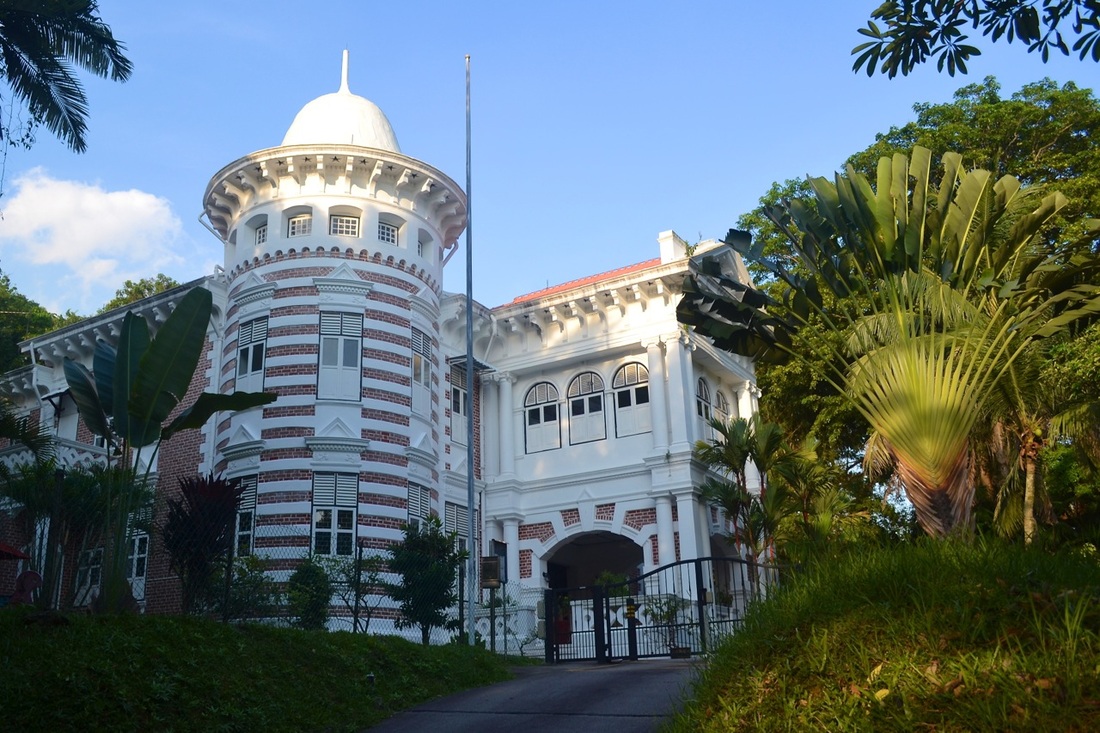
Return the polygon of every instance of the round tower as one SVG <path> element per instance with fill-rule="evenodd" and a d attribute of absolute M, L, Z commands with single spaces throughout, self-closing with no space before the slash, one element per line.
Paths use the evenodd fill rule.
<path fill-rule="evenodd" d="M 357 541 L 376 548 L 400 537 L 401 524 L 430 511 L 437 486 L 441 438 L 439 312 L 444 253 L 453 246 L 466 224 L 466 196 L 453 180 L 428 164 L 402 154 L 389 121 L 374 103 L 349 91 L 345 51 L 340 88 L 308 103 L 296 116 L 280 146 L 261 150 L 232 162 L 214 175 L 204 194 L 205 218 L 223 242 L 227 291 L 219 373 L 220 391 L 266 391 L 280 395 L 274 404 L 230 416 L 217 425 L 215 469 L 246 484 L 237 537 L 239 550 L 292 561 L 308 547 L 316 554 L 350 555 Z"/>

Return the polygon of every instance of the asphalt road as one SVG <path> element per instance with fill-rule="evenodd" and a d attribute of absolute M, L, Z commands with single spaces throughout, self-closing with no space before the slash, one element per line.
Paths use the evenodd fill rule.
<path fill-rule="evenodd" d="M 398 714 L 371 729 L 371 733 L 461 733 L 467 731 L 479 733 L 560 733 L 564 731 L 599 731 L 603 733 L 639 733 L 655 730 L 677 710 L 689 692 L 699 661 L 662 659 L 602 665 L 579 663 L 520 668 L 512 680 L 438 699 Z"/>

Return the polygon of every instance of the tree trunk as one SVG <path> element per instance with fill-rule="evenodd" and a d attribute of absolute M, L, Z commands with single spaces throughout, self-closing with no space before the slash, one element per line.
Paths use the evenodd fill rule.
<path fill-rule="evenodd" d="M 1036 461 L 1030 453 L 1025 456 L 1025 484 L 1023 521 L 1024 539 L 1025 545 L 1030 545 L 1033 539 L 1036 527 L 1034 514 Z"/>
<path fill-rule="evenodd" d="M 897 474 L 906 491 L 907 496 L 915 509 L 917 521 L 927 534 L 940 538 L 955 534 L 966 533 L 971 530 L 972 508 L 975 490 L 974 484 L 970 479 L 970 468 L 969 450 L 963 450 L 958 457 L 950 473 L 940 483 L 933 483 L 916 467 L 908 465 L 894 454 Z"/>

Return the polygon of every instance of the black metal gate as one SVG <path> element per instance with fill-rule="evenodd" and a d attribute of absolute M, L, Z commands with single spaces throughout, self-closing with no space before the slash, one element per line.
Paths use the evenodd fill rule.
<path fill-rule="evenodd" d="M 779 567 L 734 558 L 711 557 L 677 562 L 657 569 L 621 584 L 546 590 L 544 599 L 545 621 L 545 658 L 547 662 L 592 660 L 603 662 L 612 660 L 664 656 L 686 656 L 708 652 L 722 638 L 738 629 L 748 604 L 764 595 L 779 582 Z"/>

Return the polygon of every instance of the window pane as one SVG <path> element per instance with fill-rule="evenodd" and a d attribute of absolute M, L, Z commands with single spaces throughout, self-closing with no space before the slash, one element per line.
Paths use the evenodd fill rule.
<path fill-rule="evenodd" d="M 360 352 L 358 339 L 349 339 L 343 340 L 343 366 L 348 367 L 354 367 L 358 365 Z"/>
<path fill-rule="evenodd" d="M 354 512 L 349 510 L 339 510 L 337 518 L 337 528 L 341 530 L 348 530 L 352 528 L 354 523 L 353 516 L 354 518 Z"/>
<path fill-rule="evenodd" d="M 331 553 L 331 533 L 326 531 L 327 532 L 315 532 L 314 553 L 326 555 Z"/>
<path fill-rule="evenodd" d="M 251 370 L 253 373 L 262 371 L 263 367 L 263 359 L 264 345 L 261 343 L 252 346 Z"/>
<path fill-rule="evenodd" d="M 570 401 L 570 416 L 580 416 L 585 414 L 584 403 L 584 399 L 575 399 Z"/>
<path fill-rule="evenodd" d="M 252 512 L 240 512 L 238 516 L 238 532 L 249 532 L 252 528 Z"/>
<path fill-rule="evenodd" d="M 143 555 L 138 555 L 134 568 L 134 575 L 137 577 L 144 577 L 146 573 L 146 557 Z"/>
<path fill-rule="evenodd" d="M 649 401 L 648 386 L 640 386 L 636 388 L 636 403 L 640 405 L 643 404 L 647 404 Z"/>
<path fill-rule="evenodd" d="M 248 370 L 248 347 L 239 350 L 238 361 L 238 367 L 237 372 L 238 376 L 242 376 L 246 374 Z"/>
<path fill-rule="evenodd" d="M 541 423 L 540 412 L 538 408 L 533 408 L 535 409 L 528 410 L 528 425 L 537 425 Z"/>
<path fill-rule="evenodd" d="M 319 510 L 321 509 L 315 511 L 315 527 L 319 529 L 332 529 L 332 510 Z"/>
<path fill-rule="evenodd" d="M 349 532 L 338 532 L 336 539 L 336 555 L 351 555 L 353 550 L 353 534 Z"/>
<path fill-rule="evenodd" d="M 624 390 L 617 393 L 617 404 L 619 408 L 623 408 L 630 407 L 632 403 L 630 390 Z"/>
<path fill-rule="evenodd" d="M 557 420 L 557 405 L 547 405 L 543 407 L 544 413 L 544 418 L 545 422 L 552 422 Z"/>
<path fill-rule="evenodd" d="M 321 362 L 323 366 L 337 366 L 338 348 L 338 339 L 333 337 L 322 338 L 321 352 Z"/>
<path fill-rule="evenodd" d="M 590 413 L 600 412 L 602 409 L 602 395 L 596 395 L 588 397 L 588 409 Z"/>

